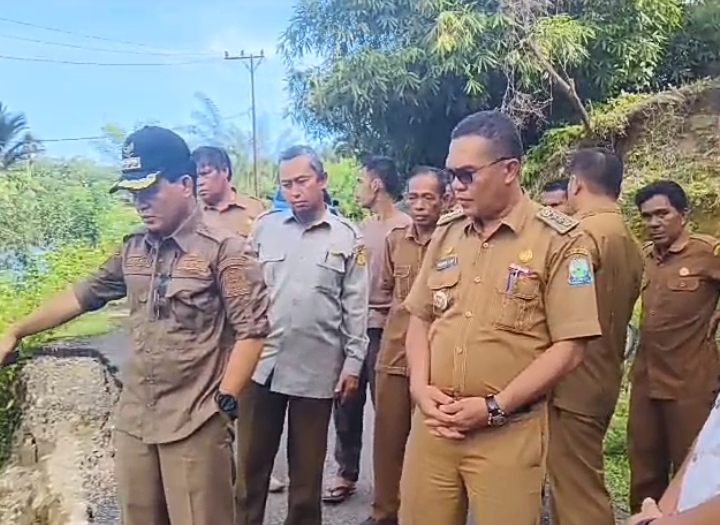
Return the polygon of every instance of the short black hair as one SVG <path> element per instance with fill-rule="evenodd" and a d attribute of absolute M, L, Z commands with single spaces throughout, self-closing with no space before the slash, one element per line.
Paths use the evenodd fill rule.
<path fill-rule="evenodd" d="M 440 196 L 446 194 L 448 181 L 444 171 L 434 167 L 425 165 L 420 165 L 413 168 L 408 179 L 408 185 L 411 180 L 417 176 L 424 175 L 430 175 L 435 178 L 438 188 L 438 192 Z"/>
<path fill-rule="evenodd" d="M 689 209 L 689 204 L 686 192 L 679 184 L 671 180 L 657 180 L 639 189 L 635 196 L 635 203 L 638 209 L 647 201 L 658 195 L 665 196 L 673 207 L 680 213 L 685 214 Z"/>
<path fill-rule="evenodd" d="M 617 199 L 621 193 L 624 168 L 623 163 L 619 156 L 606 148 L 596 147 L 578 149 L 572 156 L 569 165 L 569 173 L 586 181 L 607 195 Z"/>
<path fill-rule="evenodd" d="M 487 110 L 474 113 L 461 120 L 452 131 L 451 140 L 467 136 L 479 136 L 492 142 L 498 153 L 498 158 L 514 158 L 520 160 L 523 154 L 522 140 L 517 128 L 510 117 L 497 110 Z"/>
<path fill-rule="evenodd" d="M 193 151 L 192 156 L 198 168 L 199 168 L 201 164 L 206 164 L 219 170 L 228 169 L 228 180 L 232 180 L 233 173 L 232 170 L 232 163 L 225 149 L 213 146 L 200 146 Z"/>
<path fill-rule="evenodd" d="M 561 191 L 566 193 L 568 192 L 569 178 L 561 178 L 552 180 L 545 183 L 542 188 L 541 192 L 548 192 Z"/>
<path fill-rule="evenodd" d="M 362 164 L 362 168 L 372 175 L 382 181 L 386 192 L 395 199 L 402 198 L 402 181 L 395 162 L 391 158 L 384 156 L 370 156 Z"/>

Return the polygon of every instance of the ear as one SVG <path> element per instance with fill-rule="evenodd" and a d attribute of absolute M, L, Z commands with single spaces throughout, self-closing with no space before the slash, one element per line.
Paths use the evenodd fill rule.
<path fill-rule="evenodd" d="M 196 192 L 196 179 L 188 175 L 186 175 L 181 178 L 180 182 L 183 188 L 183 194 L 188 197 L 195 196 Z"/>
<path fill-rule="evenodd" d="M 382 190 L 383 186 L 382 181 L 376 177 L 371 178 L 370 188 L 371 188 L 373 192 L 378 192 Z"/>
<path fill-rule="evenodd" d="M 504 162 L 504 183 L 508 185 L 521 178 L 521 162 L 517 159 L 510 159 Z"/>

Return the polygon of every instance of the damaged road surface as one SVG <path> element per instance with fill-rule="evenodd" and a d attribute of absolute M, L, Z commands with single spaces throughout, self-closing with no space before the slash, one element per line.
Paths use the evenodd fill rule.
<path fill-rule="evenodd" d="M 120 387 L 114 375 L 115 370 L 102 355 L 85 348 L 61 347 L 27 361 L 20 374 L 20 397 L 22 420 L 16 432 L 11 456 L 0 477 L 0 525 L 116 525 L 120 523 L 115 495 L 116 491 L 113 472 L 112 421 L 113 408 L 119 397 Z"/>

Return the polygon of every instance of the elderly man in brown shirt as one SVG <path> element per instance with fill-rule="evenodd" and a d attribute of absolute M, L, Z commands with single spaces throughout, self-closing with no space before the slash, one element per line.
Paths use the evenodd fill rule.
<path fill-rule="evenodd" d="M 550 436 L 548 462 L 553 525 L 615 525 L 615 520 L 611 498 L 605 486 L 604 473 L 603 443 L 619 394 L 622 380 L 627 327 L 640 291 L 644 262 L 640 247 L 625 223 L 617 202 L 622 187 L 623 163 L 614 153 L 601 148 L 580 149 L 573 155 L 569 165 L 568 203 L 575 212 L 574 217 L 591 240 L 600 325 L 603 336 L 588 343 L 584 362 L 556 387 L 550 410 Z"/>
<path fill-rule="evenodd" d="M 124 525 L 232 525 L 234 518 L 232 439 L 231 421 L 236 415 L 238 394 L 250 379 L 269 331 L 268 298 L 260 266 L 241 238 L 205 223 L 195 197 L 195 168 L 185 141 L 168 129 L 147 126 L 129 136 L 123 145 L 122 178 L 113 188 L 130 191 L 145 228 L 127 236 L 120 250 L 88 279 L 56 297 L 18 323 L 0 339 L 1 359 L 24 337 L 56 327 L 88 311 L 98 310 L 111 301 L 127 297 L 132 343 L 125 371 L 115 426 L 115 462 L 119 501 Z"/>
<path fill-rule="evenodd" d="M 383 252 L 382 288 L 393 296 L 391 306 L 384 329 L 376 366 L 376 394 L 373 448 L 374 493 L 371 517 L 362 525 L 397 525 L 397 515 L 399 507 L 399 490 L 405 446 L 410 429 L 412 408 L 405 352 L 405 341 L 410 313 L 402 306 L 422 263 L 428 244 L 446 203 L 445 178 L 441 170 L 420 165 L 410 176 L 406 198 L 413 222 L 407 226 L 398 225 L 387 235 Z"/>
<path fill-rule="evenodd" d="M 400 525 L 465 525 L 469 506 L 478 525 L 536 525 L 540 520 L 547 444 L 547 396 L 556 383 L 582 361 L 586 340 L 600 335 L 589 241 L 575 220 L 551 208 L 543 208 L 532 202 L 520 186 L 522 146 L 520 137 L 510 118 L 497 111 L 483 111 L 463 119 L 453 131 L 446 167 L 453 180 L 456 197 L 464 213 L 442 219 L 430 243 L 419 274 L 404 305 L 411 314 L 408 330 L 407 347 L 412 395 L 418 407 L 414 416 L 402 472 Z"/>
<path fill-rule="evenodd" d="M 193 155 L 197 168 L 197 184 L 198 194 L 202 201 L 203 208 L 209 219 L 216 220 L 224 227 L 229 228 L 244 237 L 249 235 L 255 220 L 265 209 L 263 202 L 254 197 L 240 194 L 232 185 L 232 164 L 225 150 L 221 148 L 209 146 L 203 146 L 194 150 Z"/>
<path fill-rule="evenodd" d="M 628 427 L 631 476 L 630 504 L 633 512 L 638 512 L 645 498 L 660 499 L 668 485 L 671 474 L 681 466 L 710 412 L 720 384 L 720 359 L 715 339 L 718 317 L 717 306 L 720 295 L 720 241 L 710 236 L 693 234 L 687 230 L 688 200 L 684 191 L 675 181 L 661 180 L 652 183 L 639 190 L 634 198 L 650 241 L 645 247 L 645 275 L 642 286 L 642 316 L 640 330 L 640 344 L 631 374 L 632 387 Z"/>
<path fill-rule="evenodd" d="M 354 493 L 359 474 L 366 393 L 368 386 L 373 400 L 375 396 L 375 366 L 383 329 L 393 296 L 381 287 L 383 261 L 382 253 L 386 236 L 390 230 L 399 225 L 406 225 L 412 222 L 409 216 L 398 209 L 395 203 L 402 197 L 402 182 L 394 161 L 388 157 L 374 156 L 364 161 L 355 197 L 362 207 L 371 211 L 373 215 L 361 225 L 360 229 L 366 246 L 369 278 L 368 349 L 357 393 L 353 398 L 343 403 L 336 401 L 333 414 L 336 432 L 335 459 L 338 465 L 338 477 L 323 496 L 323 502 L 334 504 L 341 503 Z"/>

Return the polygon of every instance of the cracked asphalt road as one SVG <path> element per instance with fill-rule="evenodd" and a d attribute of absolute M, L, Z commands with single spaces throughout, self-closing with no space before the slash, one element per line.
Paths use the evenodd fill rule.
<path fill-rule="evenodd" d="M 372 406 L 369 400 L 365 413 L 364 440 L 365 445 L 361 459 L 360 477 L 356 492 L 349 500 L 342 504 L 334 506 L 325 505 L 323 509 L 323 522 L 327 525 L 358 525 L 369 516 L 371 500 L 372 470 L 370 453 L 372 436 Z M 121 380 L 126 356 L 126 350 L 129 346 L 129 341 L 126 334 L 122 329 L 103 336 L 90 339 L 82 343 L 98 350 L 114 365 L 119 368 Z M 277 494 L 270 494 L 268 500 L 265 525 L 282 525 L 285 519 L 287 491 Z M 328 438 L 328 454 L 326 459 L 325 484 L 331 483 L 334 477 L 335 469 L 332 453 L 334 445 L 334 430 L 331 425 Z M 287 463 L 285 453 L 285 441 L 284 436 L 275 466 L 275 474 L 281 479 L 287 479 Z"/>

